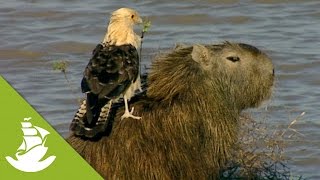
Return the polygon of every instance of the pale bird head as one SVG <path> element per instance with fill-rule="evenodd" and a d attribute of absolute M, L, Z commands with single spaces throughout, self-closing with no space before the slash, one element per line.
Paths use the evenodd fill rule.
<path fill-rule="evenodd" d="M 140 36 L 135 33 L 133 29 L 134 25 L 142 23 L 142 20 L 138 12 L 132 9 L 128 8 L 120 8 L 112 13 L 108 27 L 107 33 L 106 34 L 103 40 L 103 43 L 107 43 L 115 45 L 131 44 L 137 48 L 141 45 L 141 40 Z"/>
<path fill-rule="evenodd" d="M 120 8 L 112 13 L 110 21 L 111 24 L 114 21 L 122 21 L 132 26 L 136 24 L 141 24 L 143 22 L 138 12 L 132 9 L 128 8 Z"/>

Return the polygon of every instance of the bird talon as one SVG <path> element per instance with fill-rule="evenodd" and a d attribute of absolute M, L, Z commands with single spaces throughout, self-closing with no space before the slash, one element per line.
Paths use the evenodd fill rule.
<path fill-rule="evenodd" d="M 137 116 L 135 116 L 132 114 L 134 110 L 133 106 L 130 112 L 128 111 L 127 111 L 121 116 L 121 120 L 125 119 L 126 118 L 141 119 L 141 117 Z"/>
<path fill-rule="evenodd" d="M 132 107 L 130 113 L 132 116 L 134 109 L 134 107 Z"/>

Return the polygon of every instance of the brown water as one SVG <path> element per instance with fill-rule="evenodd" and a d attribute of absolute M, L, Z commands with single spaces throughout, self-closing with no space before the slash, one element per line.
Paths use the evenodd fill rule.
<path fill-rule="evenodd" d="M 304 134 L 299 141 L 291 141 L 286 151 L 290 159 L 290 166 L 294 174 L 299 174 L 311 179 L 320 179 L 320 91 L 320 0 L 244 0 L 240 1 L 234 0 L 221 1 L 217 0 L 189 0 L 178 2 L 165 0 L 160 2 L 155 0 L 126 2 L 113 0 L 104 2 L 96 0 L 85 2 L 78 0 L 11 0 L 6 2 L 0 1 L 0 73 L 65 137 L 68 133 L 68 126 L 78 106 L 76 99 L 83 96 L 80 92 L 79 83 L 82 76 L 82 72 L 90 57 L 92 49 L 101 41 L 106 28 L 110 12 L 120 7 L 126 6 L 135 8 L 143 15 L 149 17 L 153 24 L 149 34 L 145 36 L 143 63 L 148 66 L 153 56 L 163 50 L 172 47 L 176 42 L 195 43 L 216 43 L 226 40 L 242 42 L 252 44 L 265 51 L 271 56 L 276 67 L 277 81 L 274 96 L 268 104 L 253 113 L 268 115 L 268 123 L 285 128 L 300 113 L 305 111 L 306 115 L 294 125 L 295 129 Z M 57 60 L 69 60 L 68 76 L 74 89 L 78 93 L 72 93 L 62 73 L 53 71 L 51 63 Z"/>

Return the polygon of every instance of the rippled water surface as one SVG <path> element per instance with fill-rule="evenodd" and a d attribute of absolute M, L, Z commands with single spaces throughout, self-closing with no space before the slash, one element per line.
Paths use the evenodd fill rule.
<path fill-rule="evenodd" d="M 152 58 L 157 54 L 173 46 L 176 42 L 193 43 L 217 43 L 227 40 L 251 44 L 267 52 L 272 58 L 276 68 L 277 80 L 274 95 L 272 99 L 265 108 L 260 108 L 257 112 L 268 115 L 268 122 L 284 128 L 297 116 L 303 112 L 307 112 L 293 127 L 303 135 L 299 141 L 289 142 L 286 152 L 290 159 L 290 165 L 294 173 L 299 174 L 311 179 L 320 179 L 320 90 L 320 0 L 286 0 L 282 1 L 272 0 L 228 0 L 224 1 L 214 0 L 188 0 L 179 2 L 169 1 L 137 1 L 130 2 L 120 1 L 102 1 L 94 0 L 86 2 L 78 0 L 13 0 L 8 1 L 0 0 L 0 72 L 45 118 L 51 124 L 64 136 L 68 136 L 68 126 L 78 106 L 76 99 L 83 96 L 80 92 L 79 83 L 82 76 L 82 72 L 90 57 L 92 49 L 101 41 L 105 32 L 110 12 L 120 7 L 127 6 L 135 8 L 144 16 L 149 17 L 153 24 L 144 41 L 143 60 L 144 65 L 149 66 Z M 69 60 L 68 75 L 74 94 L 62 74 L 52 70 L 52 62 L 58 60 Z"/>

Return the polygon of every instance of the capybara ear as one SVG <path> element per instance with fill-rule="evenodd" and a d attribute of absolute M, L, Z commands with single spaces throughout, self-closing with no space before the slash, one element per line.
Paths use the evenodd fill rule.
<path fill-rule="evenodd" d="M 199 44 L 197 44 L 193 46 L 193 49 L 191 55 L 193 60 L 197 62 L 202 66 L 205 67 L 209 66 L 210 58 L 210 53 L 208 49 L 204 46 Z"/>

